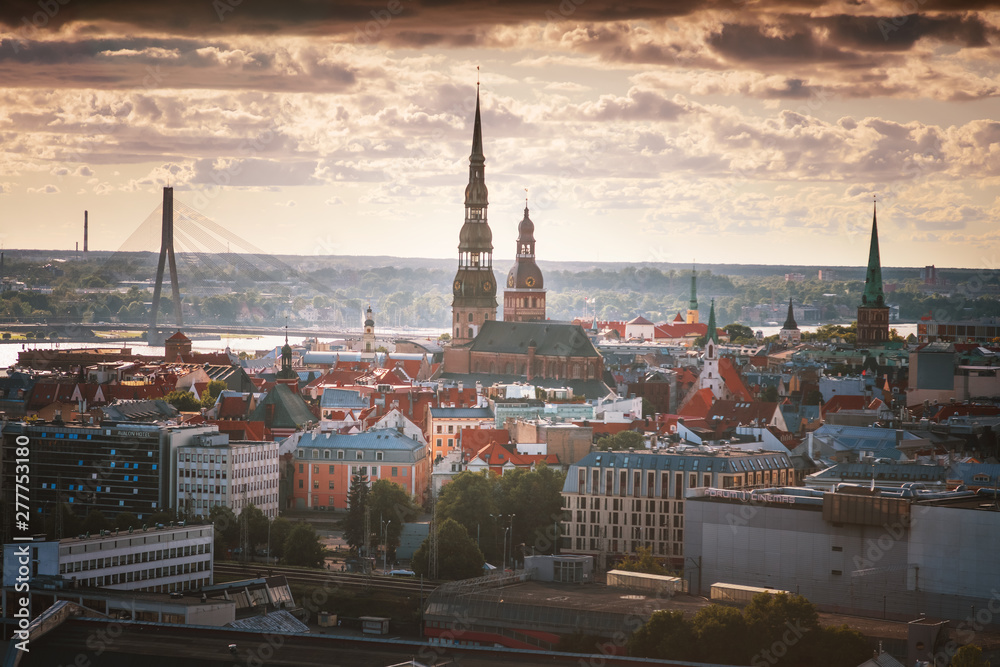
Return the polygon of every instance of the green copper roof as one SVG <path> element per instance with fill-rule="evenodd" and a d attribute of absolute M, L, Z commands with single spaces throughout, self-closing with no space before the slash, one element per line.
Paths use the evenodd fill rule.
<path fill-rule="evenodd" d="M 873 218 L 870 247 L 868 265 L 866 273 L 865 286 L 862 298 L 861 307 L 884 307 L 885 303 L 881 271 L 878 239 L 876 210 L 873 204 Z"/>
<path fill-rule="evenodd" d="M 717 331 L 716 318 L 714 306 L 714 297 L 711 302 L 711 306 L 707 328 L 707 332 L 706 343 L 708 340 L 712 340 L 717 344 L 719 343 Z"/>

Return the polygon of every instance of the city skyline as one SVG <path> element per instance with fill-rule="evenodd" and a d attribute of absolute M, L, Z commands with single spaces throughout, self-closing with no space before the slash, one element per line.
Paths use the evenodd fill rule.
<path fill-rule="evenodd" d="M 619 3 L 569 0 L 549 3 L 423 4 L 407 0 L 329 5 L 309 0 L 289 0 L 279 10 L 230 0 L 176 2 L 171 12 L 119 2 L 79 5 L 18 0 L 0 9 L 0 127 L 4 172 L 0 178 L 1 242 L 5 247 L 71 250 L 83 237 L 83 210 L 89 210 L 91 250 L 117 250 L 160 201 L 162 187 L 249 242 L 274 254 L 456 257 L 479 71 L 481 83 L 484 151 L 496 267 L 511 263 L 526 190 L 541 260 L 863 266 L 866 259 L 872 196 L 878 196 L 883 265 L 994 268 L 1000 237 L 993 224 L 1000 215 L 1000 123 L 989 117 L 1000 87 L 1000 17 L 989 2 L 915 2 L 829 2 L 806 10 L 791 2 Z M 159 232 L 127 249 L 156 251 Z"/>

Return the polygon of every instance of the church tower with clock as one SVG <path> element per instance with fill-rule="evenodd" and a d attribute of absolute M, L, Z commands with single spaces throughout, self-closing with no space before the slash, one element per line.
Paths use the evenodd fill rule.
<path fill-rule="evenodd" d="M 523 218 L 518 227 L 518 233 L 515 265 L 509 270 L 504 297 L 504 305 L 503 320 L 508 322 L 544 321 L 546 316 L 545 293 L 542 274 L 535 261 L 535 252 L 534 225 L 529 216 L 529 212 L 526 201 Z"/>
<path fill-rule="evenodd" d="M 488 193 L 485 183 L 485 173 L 478 84 L 472 150 L 470 157 L 469 180 L 465 193 L 465 221 L 460 233 L 459 246 L 459 264 L 453 284 L 453 317 L 452 321 L 453 345 L 461 345 L 472 342 L 485 321 L 496 319 L 497 304 L 496 295 L 497 291 L 493 272 L 492 255 L 493 250 L 492 235 L 487 219 Z"/>

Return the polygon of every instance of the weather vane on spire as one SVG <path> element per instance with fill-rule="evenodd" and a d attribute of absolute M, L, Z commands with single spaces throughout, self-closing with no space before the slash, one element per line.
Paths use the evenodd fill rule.
<path fill-rule="evenodd" d="M 477 89 L 479 88 L 480 82 L 480 66 L 477 65 Z"/>
<path fill-rule="evenodd" d="M 524 188 L 525 194 L 526 192 L 525 203 L 527 209 L 528 203 L 528 188 Z"/>

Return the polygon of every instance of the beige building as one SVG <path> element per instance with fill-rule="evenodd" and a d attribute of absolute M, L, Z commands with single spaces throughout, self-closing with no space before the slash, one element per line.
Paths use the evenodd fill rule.
<path fill-rule="evenodd" d="M 669 559 L 674 567 L 683 567 L 684 509 L 688 492 L 695 488 L 746 489 L 788 485 L 794 482 L 794 471 L 787 455 L 777 452 L 745 452 L 719 448 L 693 447 L 669 451 L 656 450 L 593 452 L 570 467 L 563 488 L 563 497 L 566 514 L 562 527 L 560 552 L 595 555 L 599 571 L 605 571 L 626 556 L 635 555 L 640 547 L 649 547 L 655 557 Z"/>

